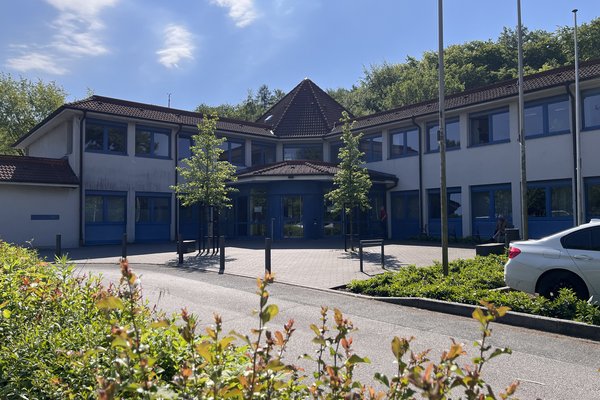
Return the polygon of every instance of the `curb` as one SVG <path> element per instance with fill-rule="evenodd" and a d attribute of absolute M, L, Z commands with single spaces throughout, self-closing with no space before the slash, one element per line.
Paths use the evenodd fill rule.
<path fill-rule="evenodd" d="M 502 324 L 532 329 L 549 333 L 559 334 L 567 336 L 595 341 L 600 341 L 600 326 L 591 325 L 579 322 L 509 311 L 506 315 L 494 321 Z M 471 317 L 474 310 L 481 307 L 466 304 L 423 298 L 391 297 L 375 297 L 356 294 L 351 294 L 355 296 L 398 305 L 423 309 L 443 313 L 467 317 Z"/>

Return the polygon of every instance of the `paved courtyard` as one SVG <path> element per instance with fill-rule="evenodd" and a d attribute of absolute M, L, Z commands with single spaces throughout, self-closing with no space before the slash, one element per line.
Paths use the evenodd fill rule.
<path fill-rule="evenodd" d="M 344 251 L 341 241 L 321 241 L 275 242 L 271 254 L 271 265 L 277 281 L 311 287 L 328 288 L 340 286 L 356 279 L 365 279 L 388 270 L 396 270 L 408 265 L 427 266 L 441 259 L 441 249 L 438 245 L 400 244 L 386 244 L 385 253 L 384 268 L 381 267 L 379 247 L 365 247 L 363 273 L 360 269 L 358 254 Z M 253 277 L 258 277 L 264 275 L 265 259 L 264 242 L 233 242 L 226 245 L 224 273 Z M 129 245 L 127 251 L 130 264 L 151 264 L 178 267 L 178 260 L 175 243 L 163 243 L 154 245 L 148 244 Z M 65 250 L 71 260 L 80 266 L 90 263 L 103 264 L 118 264 L 121 253 L 121 246 L 91 246 L 75 249 Z M 196 253 L 185 254 L 183 268 L 219 271 L 219 255 L 205 255 Z M 472 248 L 460 248 L 450 247 L 449 252 L 449 260 L 473 258 L 476 251 Z M 50 259 L 53 253 L 47 250 L 39 252 Z"/>

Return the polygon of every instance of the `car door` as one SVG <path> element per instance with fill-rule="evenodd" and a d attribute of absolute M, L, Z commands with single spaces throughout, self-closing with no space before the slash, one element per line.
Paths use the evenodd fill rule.
<path fill-rule="evenodd" d="M 600 293 L 600 225 L 576 231 L 562 238 L 561 242 L 563 246 L 567 251 L 573 261 L 587 281 L 592 287 L 592 291 L 596 293 Z"/>

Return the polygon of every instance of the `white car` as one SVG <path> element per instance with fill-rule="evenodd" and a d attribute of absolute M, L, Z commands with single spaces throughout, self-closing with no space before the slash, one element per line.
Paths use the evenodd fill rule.
<path fill-rule="evenodd" d="M 537 293 L 549 298 L 555 296 L 561 288 L 571 288 L 582 299 L 600 302 L 600 219 L 593 219 L 588 223 L 560 232 L 538 240 L 520 241 L 512 242 L 509 251 L 509 259 L 504 268 L 505 283 L 511 288 L 529 293 Z"/>

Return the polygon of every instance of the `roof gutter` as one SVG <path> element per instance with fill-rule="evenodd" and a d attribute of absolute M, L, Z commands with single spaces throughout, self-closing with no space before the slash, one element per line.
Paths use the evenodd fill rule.
<path fill-rule="evenodd" d="M 83 158 L 84 140 L 85 136 L 83 131 L 84 123 L 87 114 L 87 110 L 83 110 L 83 114 L 79 122 L 79 134 L 80 138 L 79 149 L 79 183 L 80 181 L 79 190 L 79 245 L 83 247 L 84 241 L 84 223 L 85 221 L 83 213 L 83 188 L 84 184 L 83 175 Z"/>
<path fill-rule="evenodd" d="M 419 145 L 418 160 L 419 158 L 418 167 L 418 186 L 419 208 L 419 220 L 420 232 L 424 232 L 424 222 L 423 191 L 423 144 L 422 131 L 421 126 L 416 123 L 416 117 L 413 115 L 411 118 L 412 125 L 416 127 L 418 131 Z"/>
<path fill-rule="evenodd" d="M 174 178 L 175 186 L 179 185 L 178 184 L 178 177 L 179 173 L 177 169 L 179 160 L 178 147 L 178 142 L 179 136 L 182 131 L 182 124 L 179 124 L 179 127 L 175 135 L 174 154 L 174 160 L 175 166 L 174 171 Z M 180 233 L 179 211 L 180 203 L 178 198 L 175 194 L 175 221 L 176 235 L 175 237 L 177 241 L 179 241 Z"/>

